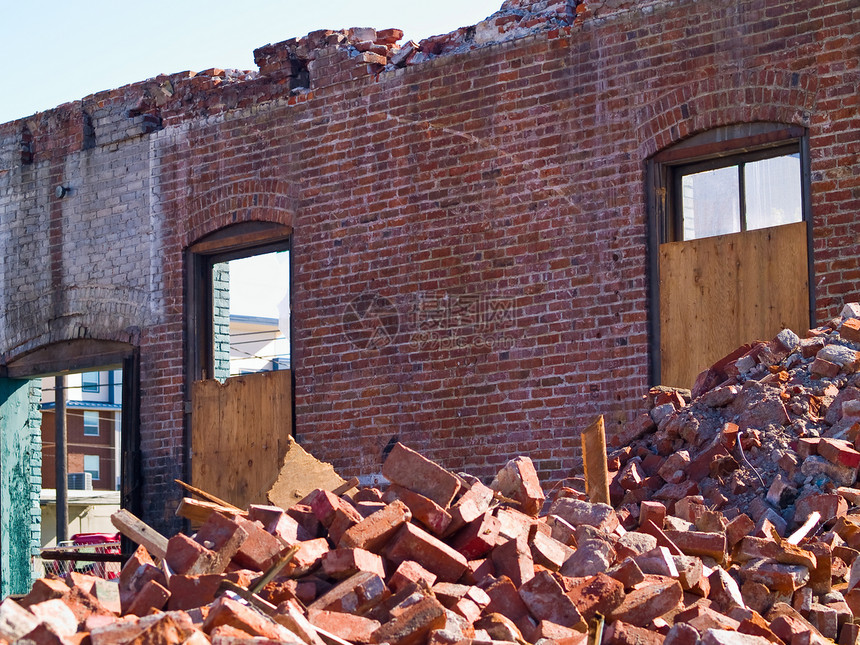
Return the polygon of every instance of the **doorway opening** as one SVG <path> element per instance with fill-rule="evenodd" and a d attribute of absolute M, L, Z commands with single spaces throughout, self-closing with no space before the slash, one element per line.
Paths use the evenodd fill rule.
<path fill-rule="evenodd" d="M 104 369 L 66 375 L 62 388 L 57 388 L 57 377 L 41 378 L 42 493 L 39 500 L 42 512 L 41 548 L 60 546 L 57 541 L 57 396 L 63 396 L 66 431 L 65 451 L 67 478 L 68 514 L 67 536 L 73 542 L 74 536 L 84 534 L 112 535 L 115 531 L 109 516 L 120 508 L 122 427 L 122 369 Z"/>
<path fill-rule="evenodd" d="M 213 300 L 212 324 L 213 328 L 213 365 L 215 378 L 222 381 L 227 377 L 260 372 L 290 369 L 290 310 L 289 287 L 290 251 L 286 249 L 215 263 L 212 268 Z"/>
<path fill-rule="evenodd" d="M 248 222 L 222 229 L 193 244 L 187 251 L 186 300 L 189 304 L 187 321 L 186 416 L 186 475 L 192 484 L 237 506 L 265 502 L 265 494 L 276 478 L 293 433 L 295 409 L 293 405 L 294 382 L 291 355 L 290 275 L 292 228 L 283 225 L 263 222 Z"/>
<path fill-rule="evenodd" d="M 98 532 L 88 530 L 103 504 L 108 526 L 110 512 L 121 506 L 139 516 L 141 509 L 139 348 L 123 342 L 82 339 L 46 345 L 6 365 L 0 380 L 0 433 L 6 446 L 0 455 L 5 489 L 11 492 L 0 501 L 3 524 L 1 558 L 9 565 L 0 575 L 0 583 L 5 593 L 20 593 L 28 589 L 33 576 L 44 575 L 39 549 L 73 533 Z M 70 477 L 59 478 L 71 495 L 61 495 L 58 505 L 56 455 L 67 453 Z M 57 449 L 56 418 L 66 420 L 68 448 Z M 57 391 L 58 381 L 63 386 L 62 398 Z M 65 512 L 51 512 L 48 506 Z M 106 532 L 115 533 L 111 526 Z"/>

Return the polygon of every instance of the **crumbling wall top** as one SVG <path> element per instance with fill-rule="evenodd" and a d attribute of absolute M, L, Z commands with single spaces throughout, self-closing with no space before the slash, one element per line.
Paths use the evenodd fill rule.
<path fill-rule="evenodd" d="M 300 95 L 316 89 L 390 70 L 422 64 L 440 56 L 456 54 L 538 33 L 564 30 L 581 24 L 589 13 L 585 0 L 505 0 L 499 10 L 481 22 L 416 42 L 411 40 L 398 45 L 404 35 L 401 29 L 354 28 L 341 30 L 321 30 L 255 49 L 254 56 L 260 72 L 216 69 L 164 75 L 98 93 L 35 115 L 0 125 L 0 139 L 13 140 L 26 128 L 33 136 L 29 147 L 41 157 L 47 149 L 78 148 L 111 143 L 157 130 L 167 123 L 247 105 L 254 102 Z M 67 131 L 70 118 L 76 131 L 74 142 L 63 141 L 61 146 L 56 136 L 60 130 Z"/>

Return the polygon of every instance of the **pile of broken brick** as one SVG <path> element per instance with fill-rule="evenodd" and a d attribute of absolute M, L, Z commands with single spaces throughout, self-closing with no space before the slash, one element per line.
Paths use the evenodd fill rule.
<path fill-rule="evenodd" d="M 660 387 L 651 392 L 651 411 L 629 425 L 608 458 L 611 504 L 595 503 L 574 479 L 547 499 L 529 457 L 511 459 L 488 486 L 469 475 L 450 472 L 399 443 L 383 463 L 386 489 L 365 488 L 338 495 L 319 488 L 288 509 L 253 504 L 247 511 L 222 505 L 196 506 L 200 526 L 194 535 L 147 540 L 149 529 L 128 534 L 141 544 L 115 583 L 75 573 L 63 579 L 39 579 L 25 598 L 0 603 L 0 640 L 40 643 L 172 643 L 237 645 L 247 643 L 442 645 L 488 643 L 692 645 L 857 643 L 860 636 L 860 557 L 860 516 L 848 510 L 860 501 L 860 490 L 854 488 L 860 457 L 853 442 L 860 442 L 860 305 L 848 305 L 840 317 L 800 338 L 786 329 L 773 340 L 743 347 L 701 374 L 692 392 Z"/>

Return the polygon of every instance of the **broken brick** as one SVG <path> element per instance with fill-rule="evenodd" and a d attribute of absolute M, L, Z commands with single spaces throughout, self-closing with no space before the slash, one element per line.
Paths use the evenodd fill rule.
<path fill-rule="evenodd" d="M 454 475 L 416 452 L 397 442 L 394 446 L 383 464 L 382 474 L 391 482 L 412 490 L 431 499 L 443 508 L 447 508 L 460 488 L 460 480 Z"/>

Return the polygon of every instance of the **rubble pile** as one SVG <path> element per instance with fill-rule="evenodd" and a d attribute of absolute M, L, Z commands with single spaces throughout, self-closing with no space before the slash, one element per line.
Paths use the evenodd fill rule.
<path fill-rule="evenodd" d="M 116 520 L 117 527 L 141 545 L 124 567 L 117 584 L 78 573 L 38 580 L 25 598 L 0 603 L 0 640 L 28 643 L 91 643 L 95 645 L 170 643 L 239 645 L 249 643 L 437 645 L 507 643 L 638 645 L 807 645 L 832 642 L 855 645 L 860 635 L 860 515 L 849 510 L 860 503 L 860 489 L 854 488 L 860 459 L 860 306 L 852 304 L 836 319 L 800 338 L 786 329 L 773 340 L 746 345 L 701 374 L 691 392 L 655 387 L 650 411 L 629 425 L 608 457 L 611 505 L 594 501 L 576 484 L 554 489 L 548 500 L 529 457 L 511 459 L 488 485 L 466 474 L 451 472 L 397 443 L 383 465 L 387 489 L 366 488 L 340 494 L 318 488 L 289 508 L 253 505 L 246 510 L 186 499 L 178 512 L 200 524 L 195 534 L 164 538 L 145 525 Z"/>
<path fill-rule="evenodd" d="M 318 30 L 299 38 L 294 38 L 259 48 L 253 53 L 261 74 L 286 73 L 292 78 L 291 89 L 310 87 L 309 70 L 334 49 L 345 51 L 351 59 L 368 64 L 374 73 L 422 64 L 441 56 L 452 55 L 543 32 L 558 32 L 582 24 L 589 10 L 583 0 L 506 0 L 498 11 L 475 25 L 462 27 L 448 33 L 429 37 L 417 42 L 410 40 L 398 45 L 405 33 L 397 28 L 379 29 L 360 27 L 337 30 Z"/>

